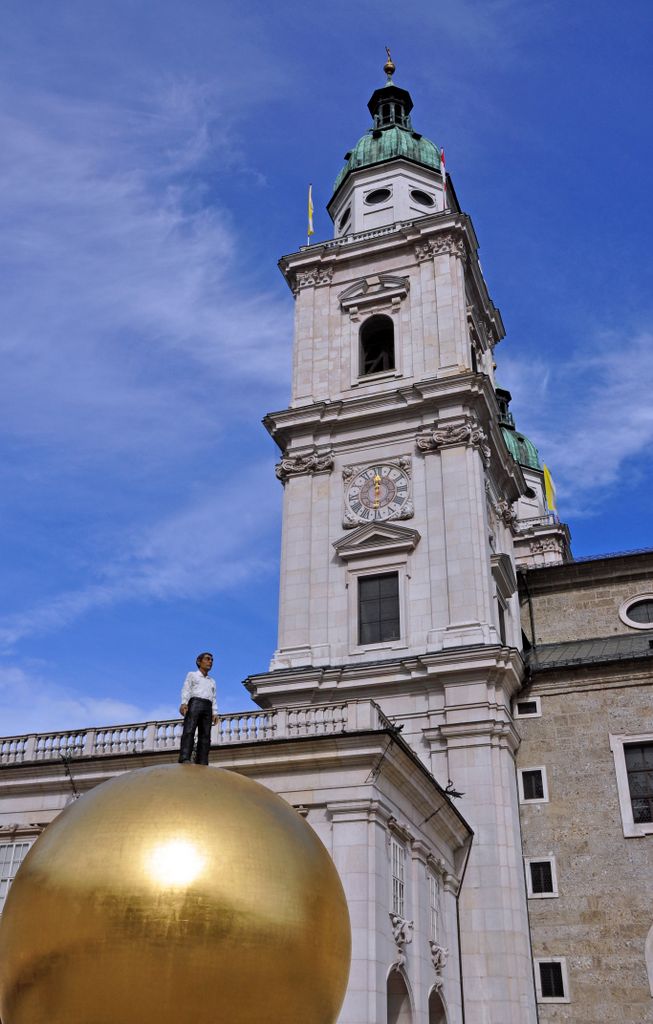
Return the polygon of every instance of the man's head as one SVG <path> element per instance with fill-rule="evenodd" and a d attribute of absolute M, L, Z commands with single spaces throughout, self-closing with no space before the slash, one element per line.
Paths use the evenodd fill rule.
<path fill-rule="evenodd" d="M 209 652 L 203 652 L 196 657 L 196 664 L 199 670 L 201 671 L 206 675 L 211 669 L 213 662 L 213 655 Z"/>

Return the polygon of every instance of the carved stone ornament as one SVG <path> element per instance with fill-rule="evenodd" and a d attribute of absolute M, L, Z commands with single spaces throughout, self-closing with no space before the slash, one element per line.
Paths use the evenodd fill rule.
<path fill-rule="evenodd" d="M 437 256 L 446 255 L 454 256 L 461 259 L 465 259 L 466 253 L 465 242 L 463 236 L 448 233 L 441 236 L 416 243 L 415 248 L 415 255 L 418 262 L 422 262 L 433 258 Z"/>
<path fill-rule="evenodd" d="M 513 508 L 511 503 L 502 499 L 495 503 L 494 508 L 498 517 L 504 522 L 506 526 L 511 526 L 517 521 L 517 514 Z"/>
<path fill-rule="evenodd" d="M 491 454 L 486 435 L 482 428 L 473 419 L 466 422 L 433 429 L 421 434 L 416 437 L 417 448 L 424 453 L 437 451 L 442 448 L 463 445 L 474 447 L 480 450 L 485 466 L 489 465 Z"/>
<path fill-rule="evenodd" d="M 443 947 L 433 940 L 429 941 L 429 942 L 432 963 L 437 975 L 438 973 L 439 976 L 446 965 L 449 955 L 449 950 Z"/>
<path fill-rule="evenodd" d="M 275 467 L 276 477 L 283 482 L 290 476 L 328 471 L 332 469 L 334 464 L 334 457 L 332 449 L 321 452 L 315 451 L 294 455 L 284 455 L 281 460 Z"/>
<path fill-rule="evenodd" d="M 392 965 L 391 970 L 397 970 L 404 966 L 406 962 L 406 956 L 405 947 L 412 942 L 414 923 L 413 921 L 408 921 L 397 915 L 391 912 L 389 915 L 392 929 L 393 937 L 398 953 L 397 957 Z"/>
<path fill-rule="evenodd" d="M 292 289 L 295 295 L 301 288 L 308 287 L 318 287 L 330 284 L 333 276 L 333 266 L 316 266 L 310 270 L 297 272 Z"/>
<path fill-rule="evenodd" d="M 533 553 L 560 552 L 562 549 L 562 544 L 560 540 L 553 538 L 538 539 L 530 542 L 530 551 Z"/>

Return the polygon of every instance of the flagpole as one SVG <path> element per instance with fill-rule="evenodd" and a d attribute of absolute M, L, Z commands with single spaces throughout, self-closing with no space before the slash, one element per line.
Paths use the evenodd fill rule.
<path fill-rule="evenodd" d="M 307 246 L 310 246 L 310 237 L 314 234 L 313 219 L 313 214 L 314 210 L 312 196 L 312 183 L 310 183 L 308 190 L 308 207 L 307 211 L 308 215 L 307 232 Z"/>
<path fill-rule="evenodd" d="M 447 201 L 446 170 L 445 153 L 444 149 L 441 149 L 440 154 L 440 167 L 442 175 L 443 191 L 443 212 L 447 211 Z"/>

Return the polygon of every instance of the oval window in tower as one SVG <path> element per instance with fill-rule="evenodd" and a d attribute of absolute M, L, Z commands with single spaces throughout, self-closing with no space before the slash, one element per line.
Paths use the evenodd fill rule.
<path fill-rule="evenodd" d="M 380 188 L 372 191 L 365 198 L 365 203 L 371 205 L 376 205 L 385 201 L 391 197 L 391 190 L 387 188 Z"/>
<path fill-rule="evenodd" d="M 341 234 L 348 225 L 350 220 L 351 214 L 351 208 L 348 208 L 344 213 L 340 219 L 338 223 L 338 230 Z"/>
<path fill-rule="evenodd" d="M 419 189 L 411 189 L 410 195 L 413 201 L 421 205 L 428 207 L 432 207 L 435 205 L 435 201 L 434 197 Z"/>

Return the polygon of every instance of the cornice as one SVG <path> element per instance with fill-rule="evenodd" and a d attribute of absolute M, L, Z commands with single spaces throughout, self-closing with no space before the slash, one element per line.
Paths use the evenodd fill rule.
<path fill-rule="evenodd" d="M 400 426 L 402 438 L 412 438 L 422 452 L 421 442 L 427 432 L 453 431 L 462 426 L 470 431 L 469 440 L 474 444 L 478 443 L 486 462 L 491 458 L 491 474 L 499 481 L 500 489 L 514 500 L 527 488 L 521 469 L 508 452 L 502 435 L 495 422 L 497 413 L 493 384 L 487 375 L 466 373 L 433 378 L 398 387 L 386 392 L 352 396 L 335 401 L 322 401 L 271 412 L 264 418 L 263 423 L 281 450 L 289 467 L 294 467 L 293 458 L 310 459 L 319 453 L 326 455 L 352 450 L 351 432 L 357 429 L 368 430 L 382 423 Z M 305 445 L 306 435 L 329 438 L 324 446 L 314 445 L 307 451 Z M 463 406 L 467 412 L 446 422 L 446 410 L 454 405 Z M 446 446 L 449 442 L 444 434 L 441 443 L 433 436 L 432 450 Z M 303 446 L 296 452 L 292 450 L 293 439 L 301 438 Z M 282 459 L 277 475 L 284 473 Z M 306 471 L 300 467 L 296 472 Z"/>
<path fill-rule="evenodd" d="M 552 566 L 543 566 L 524 569 L 523 573 L 527 576 L 528 586 L 532 596 L 541 593 L 578 588 L 593 587 L 600 583 L 608 583 L 649 578 L 653 577 L 653 549 L 594 558 L 583 561 L 572 561 Z"/>
<path fill-rule="evenodd" d="M 350 262 L 360 263 L 369 258 L 377 259 L 391 252 L 395 255 L 404 250 L 409 259 L 404 259 L 406 266 L 416 266 L 445 254 L 462 260 L 473 295 L 474 304 L 478 309 L 491 346 L 497 344 L 506 334 L 500 311 L 491 300 L 478 259 L 478 242 L 471 219 L 467 214 L 445 211 L 343 237 L 309 245 L 281 258 L 278 265 L 295 296 L 304 288 L 328 285 L 341 267 L 344 271 Z"/>
<path fill-rule="evenodd" d="M 419 690 L 424 687 L 426 680 L 440 688 L 446 683 L 467 682 L 481 677 L 493 685 L 506 685 L 511 693 L 520 688 L 524 673 L 524 662 L 518 650 L 497 645 L 470 645 L 417 655 L 320 667 L 304 666 L 288 669 L 280 669 L 247 677 L 244 684 L 250 693 L 255 693 L 263 687 L 265 692 L 258 693 L 257 701 L 262 708 L 268 709 L 282 702 L 269 700 L 269 694 L 289 695 L 288 705 L 306 703 L 306 691 L 320 691 L 331 694 L 338 690 L 367 689 L 401 685 L 403 690 L 412 681 Z"/>
<path fill-rule="evenodd" d="M 450 211 L 442 211 L 415 219 L 395 223 L 347 235 L 343 237 L 310 244 L 282 257 L 277 264 L 289 284 L 297 273 L 313 267 L 346 264 L 353 260 L 360 261 L 362 257 L 391 249 L 409 248 L 426 236 L 449 233 L 453 231 L 464 232 L 469 251 L 476 253 L 478 242 L 471 219 L 467 214 Z"/>

